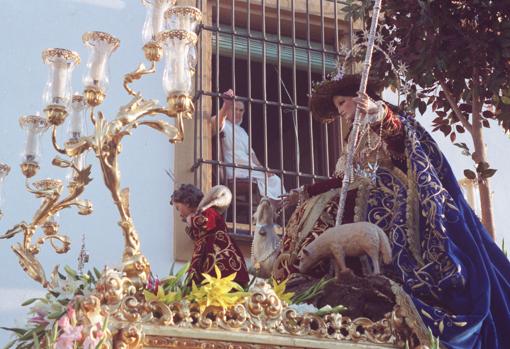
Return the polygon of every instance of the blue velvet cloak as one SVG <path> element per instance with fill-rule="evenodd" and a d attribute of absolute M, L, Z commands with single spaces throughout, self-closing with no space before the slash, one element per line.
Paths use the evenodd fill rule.
<path fill-rule="evenodd" d="M 424 322 L 440 340 L 441 344 L 449 348 L 499 348 L 510 349 L 510 262 L 489 235 L 466 201 L 449 164 L 429 134 L 415 120 L 400 115 L 405 131 L 405 149 L 408 171 L 405 176 L 398 176 L 393 172 L 380 168 L 378 172 L 377 184 L 369 193 L 367 220 L 377 224 L 390 234 L 393 253 L 393 266 L 401 278 L 404 290 L 410 295 Z"/>

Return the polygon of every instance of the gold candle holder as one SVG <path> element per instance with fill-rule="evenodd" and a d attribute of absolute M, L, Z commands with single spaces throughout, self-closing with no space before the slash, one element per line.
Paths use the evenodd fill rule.
<path fill-rule="evenodd" d="M 163 50 L 162 48 L 157 41 L 150 41 L 143 46 L 144 54 L 146 59 L 152 62 L 159 62 L 163 54 Z"/>
<path fill-rule="evenodd" d="M 56 105 L 49 105 L 43 110 L 49 123 L 54 126 L 59 126 L 64 122 L 66 117 L 67 117 L 68 113 L 65 107 L 64 106 Z"/>
<path fill-rule="evenodd" d="M 93 107 L 95 107 L 101 104 L 104 100 L 106 95 L 105 94 L 102 90 L 98 89 L 91 88 L 87 88 L 84 92 L 84 97 L 86 102 L 88 106 Z"/>
<path fill-rule="evenodd" d="M 34 188 L 38 191 L 44 191 L 42 192 L 53 191 L 55 190 L 60 191 L 62 189 L 63 183 L 60 179 L 52 179 L 48 178 L 46 179 L 38 180 L 33 183 Z"/>
<path fill-rule="evenodd" d="M 20 167 L 21 169 L 23 174 L 27 179 L 33 177 L 38 171 L 40 167 L 36 162 L 27 161 L 22 163 L 21 162 Z"/>
<path fill-rule="evenodd" d="M 195 109 L 192 98 L 189 95 L 181 94 L 179 95 L 170 95 L 167 99 L 168 113 L 172 115 L 176 115 L 180 114 L 185 119 L 192 119 L 193 114 Z"/>

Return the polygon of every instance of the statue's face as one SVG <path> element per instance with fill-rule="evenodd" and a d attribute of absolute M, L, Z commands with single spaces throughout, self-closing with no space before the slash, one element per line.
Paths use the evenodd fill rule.
<path fill-rule="evenodd" d="M 174 202 L 174 205 L 177 211 L 178 211 L 182 221 L 186 222 L 186 217 L 196 211 L 196 209 L 195 207 L 191 207 L 187 204 L 182 203 L 178 202 Z"/>
<path fill-rule="evenodd" d="M 355 114 L 356 109 L 356 105 L 353 99 L 355 97 L 343 96 L 333 96 L 333 102 L 337 109 L 340 117 L 348 122 L 349 126 L 352 124 Z"/>

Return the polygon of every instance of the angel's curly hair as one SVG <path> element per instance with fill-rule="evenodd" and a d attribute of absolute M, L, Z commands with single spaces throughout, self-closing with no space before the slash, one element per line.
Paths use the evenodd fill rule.
<path fill-rule="evenodd" d="M 179 188 L 175 190 L 171 196 L 170 201 L 170 205 L 173 205 L 175 203 L 181 203 L 193 208 L 197 208 L 204 195 L 202 191 L 194 185 L 190 184 L 182 184 Z"/>

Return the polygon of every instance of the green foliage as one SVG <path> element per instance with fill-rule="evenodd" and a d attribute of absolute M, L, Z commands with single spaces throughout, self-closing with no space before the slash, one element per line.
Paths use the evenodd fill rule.
<path fill-rule="evenodd" d="M 343 11 L 345 14 L 345 20 L 351 18 L 355 21 L 365 17 L 369 8 L 372 2 L 371 0 L 347 0 L 345 1 L 338 1 L 339 4 L 344 5 Z"/>
<path fill-rule="evenodd" d="M 188 262 L 183 266 L 179 269 L 175 275 L 173 273 L 174 265 L 173 263 L 168 277 L 162 280 L 164 290 L 167 292 L 179 292 L 184 295 L 190 292 L 188 287 L 189 281 L 185 276 L 189 269 L 190 263 Z"/>
<path fill-rule="evenodd" d="M 175 262 L 172 266 L 168 276 L 161 280 L 161 284 L 159 284 L 155 293 L 148 290 L 144 290 L 144 296 L 147 301 L 158 301 L 167 304 L 182 300 L 184 297 L 190 293 L 189 283 L 187 277 L 185 277 L 190 265 L 189 263 L 186 264 L 178 270 L 174 276 L 174 271 Z"/>
<path fill-rule="evenodd" d="M 307 302 L 307 301 L 316 297 L 321 293 L 328 284 L 334 280 L 333 278 L 329 279 L 327 279 L 324 277 L 319 280 L 319 281 L 303 292 L 299 293 L 296 293 L 292 298 L 291 302 L 295 304 L 299 304 Z"/>
<path fill-rule="evenodd" d="M 489 120 L 496 119 L 506 132 L 510 130 L 510 52 L 510 8 L 506 1 L 480 0 L 454 1 L 445 0 L 427 1 L 403 0 L 384 0 L 382 11 L 384 19 L 380 27 L 386 45 L 392 43 L 396 48 L 393 56 L 394 60 L 404 63 L 408 68 L 407 77 L 411 83 L 411 87 L 406 106 L 413 111 L 417 109 L 423 114 L 426 108 L 430 107 L 438 115 L 433 122 L 434 129 L 440 131 L 454 142 L 458 133 L 465 133 L 465 127 L 452 108 L 452 102 L 458 107 L 458 111 L 468 122 L 472 121 L 474 95 L 473 88 L 477 86 L 480 107 L 475 112 L 481 111 L 481 122 L 484 128 L 490 126 Z M 389 64 L 382 55 L 375 54 L 372 71 L 378 78 L 387 80 L 391 75 Z M 453 100 L 447 101 L 450 96 Z"/>

